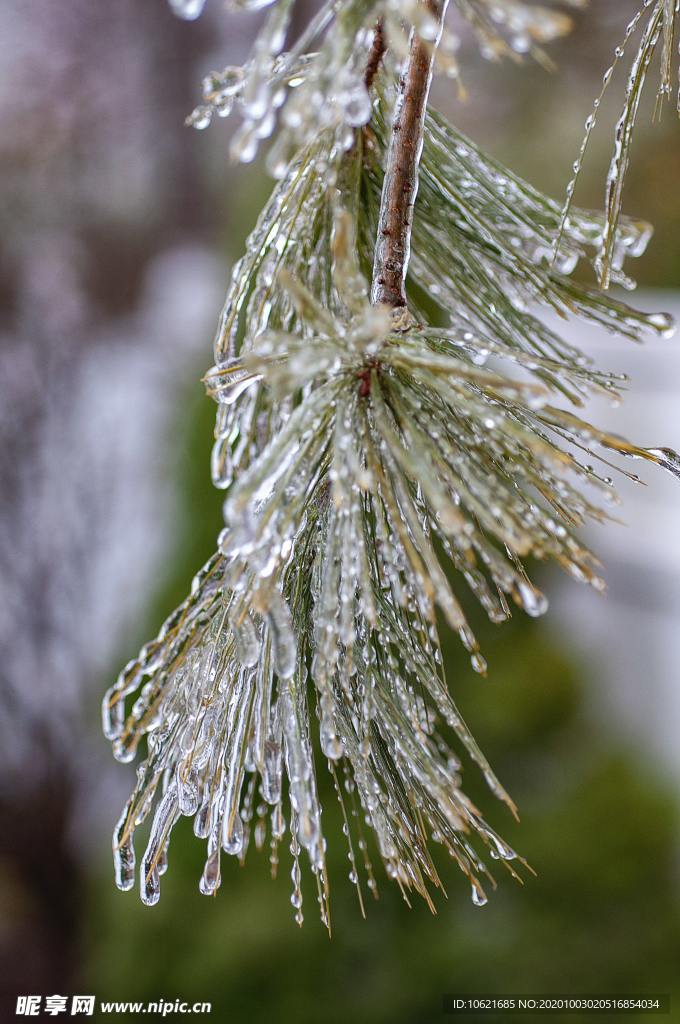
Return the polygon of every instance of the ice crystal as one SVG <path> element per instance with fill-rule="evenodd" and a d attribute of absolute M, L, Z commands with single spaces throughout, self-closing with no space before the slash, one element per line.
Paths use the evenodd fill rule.
<path fill-rule="evenodd" d="M 259 850 L 269 840 L 272 873 L 278 870 L 280 844 L 288 832 L 295 919 L 302 923 L 301 858 L 306 858 L 316 879 L 321 919 L 331 928 L 325 842 L 316 773 L 326 763 L 343 810 L 353 885 L 377 893 L 364 822 L 390 877 L 427 899 L 439 882 L 430 844 L 441 844 L 468 877 L 475 905 L 485 904 L 489 857 L 515 872 L 516 856 L 460 788 L 463 756 L 475 762 L 495 795 L 515 809 L 457 710 L 444 674 L 438 634 L 441 622 L 458 634 L 477 673 L 486 665 L 460 603 L 459 583 L 467 585 L 494 623 L 507 619 L 514 604 L 533 617 L 545 612 L 548 601 L 529 579 L 526 558 L 554 561 L 576 579 L 603 588 L 596 560 L 577 535 L 587 520 L 604 521 L 615 498 L 608 453 L 651 461 L 680 476 L 679 456 L 667 449 L 638 447 L 586 423 L 577 412 L 593 392 L 617 398 L 624 380 L 595 366 L 542 322 L 537 307 L 587 319 L 633 339 L 672 332 L 668 316 L 638 312 L 569 276 L 581 259 L 597 260 L 608 217 L 575 209 L 562 221 L 560 207 L 488 157 L 438 115 L 426 112 L 407 276 L 408 306 L 390 308 L 371 301 L 371 282 L 395 105 L 395 75 L 390 68 L 360 117 L 336 116 L 336 99 L 313 109 L 294 157 L 277 168 L 279 180 L 236 266 L 204 383 L 218 405 L 211 475 L 225 493 L 224 526 L 216 553 L 194 578 L 189 596 L 118 678 L 103 702 L 104 729 L 119 760 L 130 762 L 145 743 L 135 789 L 113 834 L 116 882 L 124 890 L 135 885 L 135 830 L 152 819 L 138 880 L 143 901 L 157 902 L 172 828 L 184 814 L 208 845 L 200 892 L 218 889 L 222 852 L 244 860 L 251 840 Z M 554 25 L 555 14 L 514 2 L 461 2 L 457 4 L 482 33 Z M 338 49 L 343 68 L 369 17 L 397 18 L 411 7 L 347 2 L 325 6 L 302 40 L 343 16 L 349 50 Z M 253 69 L 230 69 L 204 84 L 212 109 L 229 109 L 235 95 L 255 103 Z M 263 83 L 271 81 L 291 3 L 279 0 L 256 47 Z M 626 285 L 622 257 L 641 255 L 652 232 L 648 225 L 619 216 L 614 227 L 615 278 Z M 306 41 L 284 66 L 323 92 L 328 61 L 304 58 Z M 267 117 L 268 101 L 251 107 L 251 126 Z"/>

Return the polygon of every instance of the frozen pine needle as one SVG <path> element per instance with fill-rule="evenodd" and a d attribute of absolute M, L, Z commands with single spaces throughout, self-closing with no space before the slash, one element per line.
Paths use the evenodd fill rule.
<path fill-rule="evenodd" d="M 660 55 L 660 75 L 654 114 L 660 115 L 664 104 L 672 96 L 674 53 L 677 48 L 677 24 L 680 0 L 643 0 L 641 7 L 627 25 L 623 39 L 615 48 L 612 63 L 604 74 L 601 90 L 585 123 L 585 133 L 579 155 L 573 166 L 574 174 L 567 187 L 567 194 L 556 243 L 557 248 L 570 216 L 577 182 L 605 93 L 619 64 L 624 61 L 631 46 L 637 39 L 637 49 L 633 56 L 626 83 L 624 105 L 616 124 L 613 150 L 606 179 L 605 200 L 605 214 L 595 265 L 601 287 L 605 289 L 613 283 L 621 283 L 620 274 L 626 254 L 620 240 L 619 225 L 622 217 L 624 185 L 630 161 L 634 131 L 644 90 L 656 57 Z M 680 83 L 677 87 L 677 111 L 680 115 Z"/>
<path fill-rule="evenodd" d="M 223 854 L 245 861 L 249 847 L 268 852 L 273 877 L 288 863 L 295 921 L 304 920 L 302 872 L 310 867 L 322 922 L 330 931 L 329 883 L 318 774 L 329 770 L 340 807 L 351 881 L 364 913 L 368 894 L 377 895 L 375 855 L 406 897 L 417 892 L 434 909 L 432 891 L 441 886 L 432 848 L 444 849 L 467 877 L 474 904 L 482 906 L 494 884 L 490 866 L 526 866 L 461 789 L 464 762 L 471 761 L 514 815 L 516 809 L 462 720 L 444 673 L 439 627 L 456 632 L 478 674 L 487 672 L 484 657 L 462 609 L 461 587 L 469 589 L 493 622 L 504 622 L 516 607 L 532 617 L 545 613 L 547 600 L 530 579 L 528 559 L 552 561 L 577 580 L 604 588 L 599 563 L 579 537 L 584 523 L 607 520 L 616 500 L 609 457 L 648 460 L 680 476 L 680 459 L 669 449 L 639 447 L 588 424 L 580 411 L 593 393 L 618 397 L 625 381 L 601 370 L 544 324 L 540 309 L 582 318 L 636 340 L 673 331 L 668 316 L 639 312 L 570 277 L 580 260 L 601 264 L 603 239 L 612 234 L 611 277 L 630 286 L 622 259 L 641 255 L 652 233 L 647 223 L 560 207 L 494 161 L 427 107 L 427 93 L 445 8 L 432 3 L 329 3 L 320 9 L 289 53 L 283 50 L 292 1 L 273 3 L 249 65 L 206 78 L 204 106 L 193 123 L 241 104 L 245 118 L 236 146 L 249 159 L 285 107 L 286 124 L 274 147 L 277 183 L 234 272 L 204 384 L 218 405 L 211 475 L 225 494 L 223 528 L 216 553 L 194 578 L 189 595 L 108 691 L 103 704 L 104 730 L 121 762 L 140 756 L 136 786 L 116 826 L 113 840 L 116 884 L 126 890 L 138 882 L 144 903 L 157 903 L 173 826 L 185 815 L 207 847 L 199 891 L 213 895 L 220 886 Z M 493 53 L 530 51 L 567 28 L 563 13 L 512 0 L 455 2 Z M 668 57 L 671 11 L 667 4 L 659 28 Z M 199 15 L 202 3 L 172 3 L 185 19 Z M 149 826 L 137 869 L 136 831 Z"/>

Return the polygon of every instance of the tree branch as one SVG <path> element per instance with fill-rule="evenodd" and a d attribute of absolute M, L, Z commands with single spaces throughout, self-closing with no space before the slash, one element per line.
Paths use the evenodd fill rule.
<path fill-rule="evenodd" d="M 374 304 L 384 303 L 395 308 L 406 306 L 405 282 L 409 257 L 413 211 L 418 185 L 418 167 L 423 145 L 424 122 L 431 80 L 436 44 L 425 41 L 413 30 L 411 39 L 408 63 L 399 85 L 399 94 L 395 109 L 382 193 L 378 232 L 375 251 L 371 300 Z M 437 3 L 433 0 L 428 0 L 428 7 L 441 28 L 447 0 Z"/>
<path fill-rule="evenodd" d="M 378 70 L 386 49 L 382 18 L 376 22 L 373 40 L 366 67 L 364 77 L 364 82 L 368 92 L 371 88 L 376 74 Z"/>

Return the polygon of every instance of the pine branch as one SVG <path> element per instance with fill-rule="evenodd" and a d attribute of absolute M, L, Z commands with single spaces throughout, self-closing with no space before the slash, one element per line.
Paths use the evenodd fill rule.
<path fill-rule="evenodd" d="M 406 307 L 405 282 L 410 251 L 410 241 L 414 206 L 418 185 L 418 167 L 422 151 L 425 115 L 431 82 L 436 45 L 425 41 L 413 30 L 407 67 L 401 79 L 394 116 L 383 189 L 375 252 L 371 298 L 374 304 L 383 303 L 395 308 Z M 438 4 L 431 0 L 428 4 L 428 8 L 441 29 L 447 3 Z"/>
<path fill-rule="evenodd" d="M 611 280 L 626 283 L 622 259 L 642 254 L 652 228 L 620 215 L 620 191 L 642 79 L 639 74 L 628 93 L 606 215 L 560 207 L 496 162 L 426 106 L 447 0 L 326 0 L 288 50 L 284 42 L 296 0 L 274 0 L 247 65 L 210 74 L 190 123 L 199 128 L 236 106 L 243 120 L 233 146 L 240 160 L 253 160 L 260 141 L 279 131 L 267 160 L 278 181 L 234 270 L 205 384 L 218 406 L 212 462 L 213 482 L 227 493 L 217 552 L 194 578 L 188 597 L 122 672 L 103 700 L 103 725 L 117 758 L 128 763 L 142 746 L 136 786 L 116 826 L 113 842 L 116 885 L 129 890 L 138 874 L 142 901 L 157 903 L 172 829 L 181 816 L 193 817 L 195 835 L 208 841 L 200 892 L 213 895 L 221 883 L 221 853 L 244 860 L 250 842 L 260 849 L 269 835 L 273 875 L 280 843 L 289 831 L 295 920 L 303 923 L 302 854 L 315 875 L 321 919 L 330 931 L 329 886 L 317 764 L 327 760 L 341 804 L 346 789 L 355 809 L 345 821 L 352 881 L 364 906 L 352 831 L 356 831 L 367 886 L 378 893 L 361 822 L 367 823 L 389 877 L 433 906 L 429 888 L 441 886 L 429 844 L 441 844 L 467 877 L 476 906 L 485 904 L 486 854 L 515 876 L 523 861 L 496 833 L 462 790 L 463 753 L 478 767 L 493 794 L 515 809 L 459 713 L 446 681 L 437 625 L 439 616 L 461 640 L 477 673 L 487 667 L 446 569 L 455 570 L 495 624 L 510 618 L 512 603 L 536 617 L 548 607 L 523 566 L 529 555 L 556 562 L 576 579 L 602 590 L 597 561 L 577 533 L 586 522 L 605 522 L 615 495 L 609 454 L 651 462 L 680 477 L 680 456 L 666 448 L 641 448 L 581 420 L 580 410 L 590 395 L 619 396 L 623 378 L 599 369 L 534 314 L 537 307 L 589 321 L 638 341 L 646 330 L 667 337 L 672 325 L 666 314 L 642 314 L 569 277 L 579 261 L 596 253 L 611 234 Z M 541 58 L 540 44 L 566 31 L 565 15 L 520 0 L 451 0 L 477 31 L 487 55 L 526 51 Z M 664 38 L 668 63 L 677 0 L 645 0 L 654 20 L 649 42 Z M 405 17 L 413 28 L 402 81 L 391 71 L 403 53 Z M 137 873 L 134 831 L 150 817 L 150 829 Z M 388 48 L 392 57 L 378 96 L 368 95 Z M 425 294 L 438 310 L 434 325 L 416 301 Z M 371 302 L 362 269 L 374 262 Z M 195 0 L 170 0 L 194 16 Z M 548 259 L 559 228 L 555 263 Z M 406 305 L 406 273 L 414 289 Z M 644 42 L 639 67 L 652 51 Z"/>

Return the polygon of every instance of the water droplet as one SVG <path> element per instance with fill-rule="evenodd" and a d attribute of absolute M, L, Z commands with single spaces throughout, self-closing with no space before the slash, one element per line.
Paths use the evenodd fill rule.
<path fill-rule="evenodd" d="M 204 130 L 210 125 L 212 117 L 213 111 L 211 107 L 206 105 L 200 105 L 193 110 L 185 119 L 185 125 L 200 130 Z"/>
<path fill-rule="evenodd" d="M 549 605 L 548 598 L 528 581 L 519 578 L 516 582 L 514 595 L 517 601 L 527 614 L 533 617 L 539 617 L 543 615 L 547 612 Z"/>
<path fill-rule="evenodd" d="M 471 888 L 471 896 L 473 904 L 478 907 L 486 906 L 488 899 L 481 885 L 477 879 L 472 879 Z"/>
<path fill-rule="evenodd" d="M 190 21 L 195 20 L 202 14 L 206 0 L 169 0 L 170 6 L 174 13 L 181 19 Z"/>

